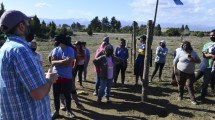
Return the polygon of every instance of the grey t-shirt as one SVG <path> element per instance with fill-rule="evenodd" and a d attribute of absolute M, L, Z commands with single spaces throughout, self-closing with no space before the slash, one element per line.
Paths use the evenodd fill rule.
<path fill-rule="evenodd" d="M 195 63 L 189 61 L 188 57 L 188 53 L 187 55 L 184 51 L 180 51 L 182 52 L 179 52 L 179 55 L 178 53 L 173 61 L 174 66 L 176 63 L 177 65 L 177 69 L 185 73 L 191 74 L 194 73 L 195 67 Z M 197 55 L 195 51 L 192 51 L 190 54 L 195 61 L 200 61 L 200 59 L 198 55 Z"/>

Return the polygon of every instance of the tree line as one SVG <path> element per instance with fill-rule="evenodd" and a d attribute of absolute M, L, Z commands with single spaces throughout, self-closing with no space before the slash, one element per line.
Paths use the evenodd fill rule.
<path fill-rule="evenodd" d="M 135 20 L 131 25 L 123 26 L 122 27 L 120 20 L 117 20 L 117 18 L 113 16 L 109 21 L 109 17 L 105 17 L 100 20 L 98 16 L 91 20 L 89 25 L 88 26 L 82 25 L 78 22 L 74 22 L 70 25 L 66 24 L 59 25 L 57 26 L 54 21 L 47 23 L 44 20 L 40 21 L 40 19 L 35 15 L 30 22 L 35 31 L 35 35 L 40 38 L 47 39 L 51 37 L 52 38 L 57 34 L 64 34 L 73 35 L 74 32 L 78 31 L 82 32 L 86 32 L 91 36 L 94 32 L 98 32 L 105 33 L 103 32 L 114 33 L 132 33 L 134 26 L 136 33 L 136 35 L 146 34 L 147 30 L 147 29 L 146 25 L 141 24 L 140 26 Z M 190 31 L 188 25 L 182 25 L 181 28 L 170 28 L 162 29 L 160 25 L 161 24 L 159 24 L 154 27 L 154 35 L 157 36 L 189 36 L 189 35 L 201 37 L 208 35 L 208 32 L 196 31 Z M 3 3 L 1 3 L 0 16 L 2 15 L 5 10 Z"/>

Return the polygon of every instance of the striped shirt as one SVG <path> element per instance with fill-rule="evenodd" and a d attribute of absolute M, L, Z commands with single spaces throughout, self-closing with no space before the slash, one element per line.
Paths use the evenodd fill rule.
<path fill-rule="evenodd" d="M 31 49 L 29 45 L 26 41 L 19 37 L 15 36 L 10 36 L 0 50 L 0 67 L 1 71 L 0 76 L 0 120 L 38 120 L 51 120 L 51 115 L 49 95 L 40 100 L 34 100 L 30 95 L 30 91 L 31 91 L 47 83 L 45 77 L 44 72 L 38 60 L 34 56 L 34 54 Z"/>

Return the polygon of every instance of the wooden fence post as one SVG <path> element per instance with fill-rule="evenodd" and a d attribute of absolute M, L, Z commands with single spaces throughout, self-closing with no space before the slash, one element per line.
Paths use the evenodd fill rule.
<path fill-rule="evenodd" d="M 134 61 L 136 58 L 136 22 L 134 20 L 133 25 L 133 49 Z"/>
<path fill-rule="evenodd" d="M 143 102 L 147 100 L 148 90 L 148 86 L 149 82 L 148 78 L 149 72 L 150 59 L 151 55 L 151 48 L 153 36 L 153 24 L 152 20 L 149 20 L 147 24 L 147 35 L 146 44 L 145 55 L 144 64 L 144 68 L 142 82 L 142 89 L 141 102 Z"/>

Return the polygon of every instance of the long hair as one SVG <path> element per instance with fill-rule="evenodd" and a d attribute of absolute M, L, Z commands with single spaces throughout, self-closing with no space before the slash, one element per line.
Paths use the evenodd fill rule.
<path fill-rule="evenodd" d="M 187 52 L 190 53 L 193 49 L 190 42 L 188 41 L 184 41 L 182 44 L 182 50 Z"/>

